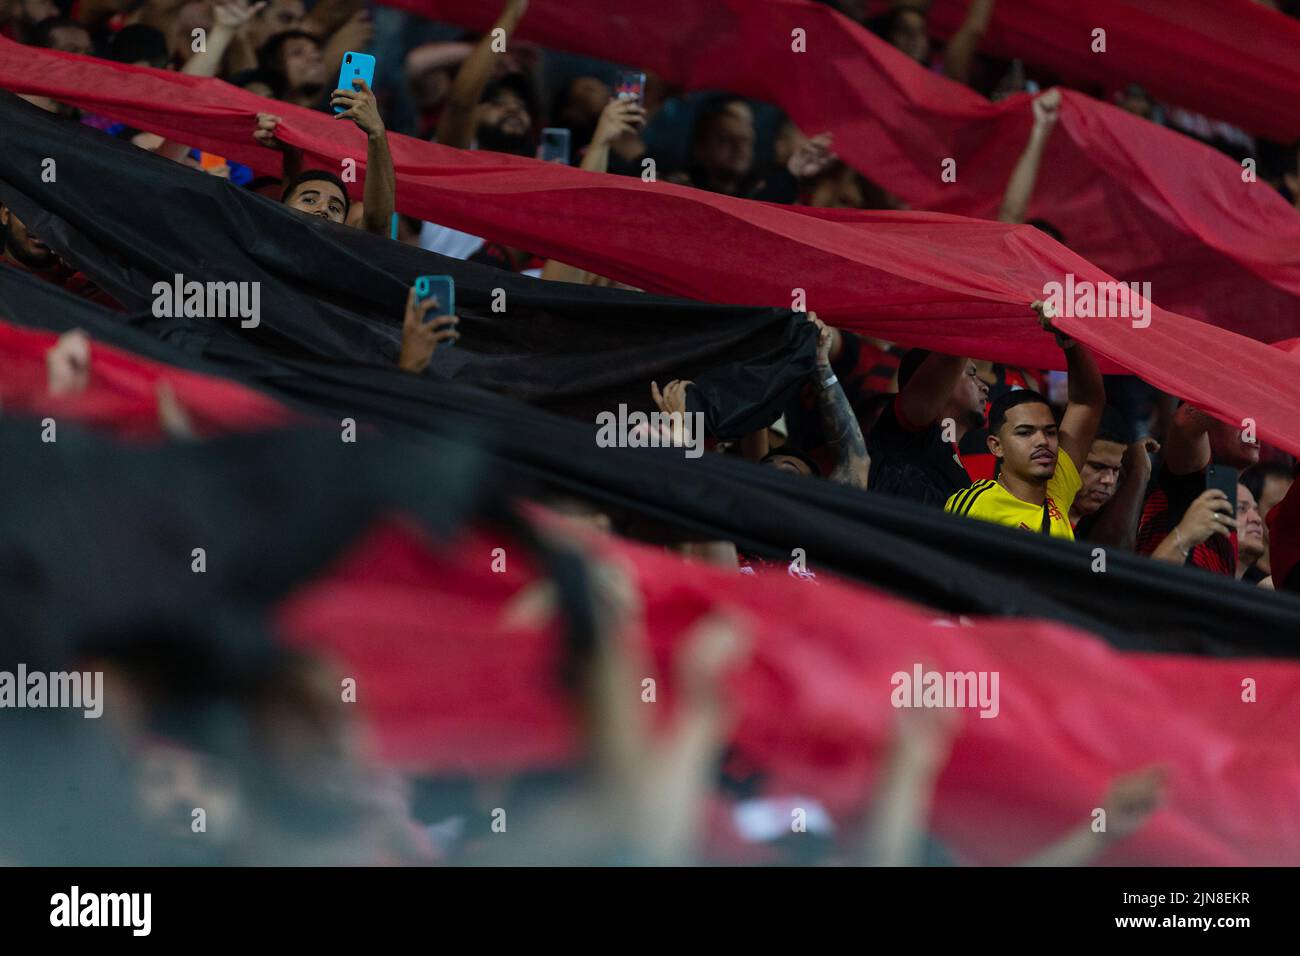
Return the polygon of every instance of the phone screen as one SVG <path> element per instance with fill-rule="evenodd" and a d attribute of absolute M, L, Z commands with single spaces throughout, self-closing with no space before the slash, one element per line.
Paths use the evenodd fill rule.
<path fill-rule="evenodd" d="M 636 99 L 639 105 L 644 107 L 646 76 L 645 72 L 624 71 L 619 74 L 614 92 L 618 99 Z"/>
<path fill-rule="evenodd" d="M 1225 493 L 1235 512 L 1237 501 L 1238 469 L 1215 464 L 1210 464 L 1206 471 L 1206 490 L 1217 489 Z"/>
<path fill-rule="evenodd" d="M 546 128 L 542 130 L 538 154 L 538 158 L 545 162 L 552 162 L 569 165 L 571 157 L 570 149 L 571 133 L 567 128 Z"/>
<path fill-rule="evenodd" d="M 336 89 L 353 90 L 359 89 L 353 82 L 356 78 L 363 79 L 373 90 L 376 60 L 374 56 L 367 54 L 350 51 L 345 53 L 340 68 L 338 83 Z M 333 112 L 338 113 L 344 112 L 343 108 L 335 106 Z"/>
<path fill-rule="evenodd" d="M 415 282 L 416 297 L 419 302 L 432 298 L 439 302 L 434 313 L 438 315 L 450 315 L 455 313 L 454 278 L 447 275 L 430 275 L 418 277 Z"/>

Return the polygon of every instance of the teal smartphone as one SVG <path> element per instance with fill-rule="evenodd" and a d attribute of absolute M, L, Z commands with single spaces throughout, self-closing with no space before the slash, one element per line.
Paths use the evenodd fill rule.
<path fill-rule="evenodd" d="M 336 89 L 353 90 L 357 89 L 352 82 L 356 79 L 363 79 L 372 90 L 374 85 L 375 65 L 375 57 L 367 54 L 349 51 L 345 53 L 340 69 L 338 83 Z M 334 113 L 344 112 L 344 107 L 334 106 Z"/>
<path fill-rule="evenodd" d="M 417 302 L 423 302 L 431 298 L 436 300 L 438 304 L 436 315 L 451 315 L 455 314 L 454 278 L 448 275 L 425 275 L 417 278 L 414 282 Z"/>

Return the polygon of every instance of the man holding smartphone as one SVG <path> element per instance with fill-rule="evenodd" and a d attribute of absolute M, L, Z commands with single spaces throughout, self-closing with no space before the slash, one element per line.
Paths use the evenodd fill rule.
<path fill-rule="evenodd" d="M 1207 472 L 1212 461 L 1230 468 L 1245 468 L 1259 460 L 1259 444 L 1245 441 L 1240 431 L 1185 403 L 1174 413 L 1163 448 L 1164 454 L 1145 505 L 1137 537 L 1137 552 L 1171 563 L 1190 565 L 1230 577 L 1235 576 L 1237 562 L 1236 521 L 1236 500 L 1217 487 L 1207 487 Z"/>
<path fill-rule="evenodd" d="M 460 336 L 457 326 L 458 318 L 453 314 L 437 314 L 441 304 L 436 296 L 422 299 L 417 295 L 417 290 L 414 285 L 409 292 L 405 311 L 398 366 L 401 370 L 414 374 L 421 374 L 429 365 L 438 347 L 443 344 L 454 345 Z"/>
<path fill-rule="evenodd" d="M 337 89 L 331 95 L 330 106 L 344 108 L 334 118 L 352 120 L 367 136 L 367 153 L 362 203 L 354 207 L 339 176 L 327 170 L 301 170 L 301 151 L 282 142 L 276 134 L 282 118 L 271 114 L 258 114 L 254 138 L 261 145 L 283 152 L 285 186 L 281 201 L 290 208 L 336 222 L 349 224 L 379 235 L 389 236 L 395 204 L 396 178 L 384 123 L 374 95 L 365 80 L 357 79 L 353 90 Z"/>

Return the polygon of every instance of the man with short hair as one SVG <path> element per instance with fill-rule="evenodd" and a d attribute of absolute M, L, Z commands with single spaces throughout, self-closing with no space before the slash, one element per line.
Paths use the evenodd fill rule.
<path fill-rule="evenodd" d="M 979 376 L 975 363 L 968 358 L 912 349 L 903 358 L 898 371 L 899 392 L 882 413 L 868 436 L 867 447 L 871 463 L 868 480 L 868 489 L 941 507 L 953 493 L 971 484 L 957 446 L 968 431 L 982 427 L 989 387 Z"/>
<path fill-rule="evenodd" d="M 1159 444 L 1151 438 L 1130 442 L 1127 425 L 1117 411 L 1107 405 L 1096 436 L 1080 470 L 1082 486 L 1069 512 L 1076 538 L 1129 550 L 1134 550 L 1137 529 L 1152 468 L 1151 455 L 1159 451 Z"/>
<path fill-rule="evenodd" d="M 283 152 L 286 182 L 281 201 L 296 210 L 341 223 L 347 223 L 379 235 L 390 236 L 391 221 L 395 206 L 395 172 L 387 140 L 385 127 L 374 95 L 365 81 L 358 78 L 354 90 L 335 89 L 330 101 L 332 106 L 346 107 L 336 118 L 352 120 L 367 136 L 367 154 L 363 198 L 361 209 L 353 209 L 342 181 L 336 174 L 323 170 L 299 171 L 302 152 L 283 143 L 276 135 L 282 118 L 271 114 L 258 114 L 254 137 L 260 144 Z"/>
<path fill-rule="evenodd" d="M 285 183 L 280 201 L 292 209 L 337 223 L 346 223 L 351 206 L 343 181 L 334 174 L 325 170 L 314 169 L 302 171 Z"/>
<path fill-rule="evenodd" d="M 1033 304 L 1045 329 L 1054 333 L 1066 354 L 1069 377 L 1069 402 L 1058 427 L 1052 408 L 1040 393 L 1027 389 L 1012 390 L 998 398 L 989 408 L 987 445 L 999 465 L 995 479 L 980 481 L 948 498 L 945 511 L 1073 541 L 1074 533 L 1068 515 L 1082 484 L 1076 463 L 1084 461 L 1091 447 L 1105 406 L 1104 384 L 1094 359 L 1085 347 L 1052 327 L 1050 311 L 1041 302 Z"/>
<path fill-rule="evenodd" d="M 1077 526 L 1082 518 L 1096 513 L 1110 502 L 1118 489 L 1123 471 L 1123 461 L 1127 446 L 1119 429 L 1122 423 L 1112 420 L 1113 410 L 1108 407 L 1104 411 L 1101 425 L 1080 468 L 1081 488 L 1070 510 L 1071 523 Z"/>

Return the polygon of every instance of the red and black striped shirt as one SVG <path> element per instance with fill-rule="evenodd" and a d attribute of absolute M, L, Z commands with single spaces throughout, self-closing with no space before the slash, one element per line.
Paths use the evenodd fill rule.
<path fill-rule="evenodd" d="M 1156 476 L 1144 506 L 1136 538 L 1137 553 L 1151 555 L 1183 518 L 1188 508 L 1205 489 L 1205 469 L 1185 475 L 1175 475 L 1162 465 Z M 1229 538 L 1215 533 L 1206 541 L 1193 547 L 1186 564 L 1231 577 L 1235 576 L 1237 551 L 1237 539 L 1234 531 Z"/>

